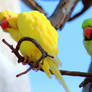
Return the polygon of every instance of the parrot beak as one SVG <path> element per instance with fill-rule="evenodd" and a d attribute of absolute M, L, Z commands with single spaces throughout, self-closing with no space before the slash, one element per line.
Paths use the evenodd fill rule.
<path fill-rule="evenodd" d="M 85 27 L 84 30 L 85 40 L 92 40 L 92 28 L 90 27 Z"/>
<path fill-rule="evenodd" d="M 7 28 L 11 28 L 6 18 L 5 18 L 0 21 L 0 25 L 5 31 Z"/>

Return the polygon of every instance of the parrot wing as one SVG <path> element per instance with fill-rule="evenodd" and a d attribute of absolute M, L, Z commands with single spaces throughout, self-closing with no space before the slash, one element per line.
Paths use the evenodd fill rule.
<path fill-rule="evenodd" d="M 57 41 L 58 35 L 56 31 L 52 26 L 46 17 L 42 14 L 36 11 L 29 11 L 31 12 L 20 13 L 18 17 L 18 24 L 19 30 L 24 36 L 31 37 L 37 41 L 45 50 L 45 51 L 50 52 L 51 50 L 51 53 L 53 49 L 55 54 L 56 53 L 57 55 Z"/>

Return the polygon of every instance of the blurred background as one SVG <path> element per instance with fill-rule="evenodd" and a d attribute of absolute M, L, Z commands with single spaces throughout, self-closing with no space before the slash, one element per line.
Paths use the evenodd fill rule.
<path fill-rule="evenodd" d="M 16 59 L 15 57 L 11 52 L 8 47 L 4 45 L 1 41 L 2 38 L 4 38 L 8 41 L 9 40 L 11 44 L 16 44 L 10 37 L 8 34 L 1 32 L 0 33 L 0 72 L 0 92 L 65 92 L 65 91 L 60 83 L 56 80 L 54 76 L 53 77 L 52 79 L 49 79 L 46 75 L 45 73 L 38 71 L 39 72 L 31 71 L 27 74 L 29 75 L 24 75 L 19 78 L 16 79 L 15 75 L 21 71 L 25 70 L 27 68 L 23 66 L 16 63 Z M 57 31 L 59 36 L 58 39 L 58 56 L 62 63 L 62 67 L 59 68 L 65 70 L 76 71 L 87 72 L 90 64 L 91 62 L 91 58 L 88 54 L 83 44 L 83 34 L 82 23 L 85 19 L 90 18 L 92 17 L 92 7 L 90 7 L 86 12 L 79 17 L 72 21 L 66 23 L 62 30 L 58 29 L 58 31 Z M 26 12 L 31 10 L 23 1 L 13 0 L 0 0 L 0 11 L 6 9 L 13 10 L 17 12 Z M 66 83 L 70 90 L 70 92 L 82 92 L 82 88 L 79 88 L 79 84 L 83 81 L 84 77 L 79 77 L 63 76 Z M 42 0 L 35 0 L 38 4 L 42 6 L 42 8 L 46 11 L 47 15 L 47 16 L 51 16 L 59 2 L 59 0 L 54 0 L 56 1 L 50 0 L 46 0 L 48 1 Z M 78 2 L 72 14 L 72 16 L 82 9 L 83 6 L 81 1 L 79 2 Z M 6 88 L 10 90 L 8 91 L 2 91 L 6 89 Z M 10 85 L 10 89 L 6 87 Z M 23 91 L 18 91 L 21 90 Z"/>
<path fill-rule="evenodd" d="M 10 49 L 2 43 L 2 39 L 4 38 L 12 44 L 16 45 L 15 41 L 13 40 L 12 39 L 9 34 L 3 32 L 1 28 L 0 29 L 0 92 L 31 92 L 31 85 L 29 81 L 29 77 L 26 75 L 19 77 L 21 78 L 16 78 L 16 74 L 17 74 L 25 70 L 26 69 L 26 65 L 25 67 L 20 64 L 19 64 L 15 61 L 17 61 L 17 59 L 14 54 L 12 54 Z M 20 12 L 21 10 L 20 6 L 20 2 L 17 0 L 0 0 L 0 11 L 7 9 L 17 12 Z"/>

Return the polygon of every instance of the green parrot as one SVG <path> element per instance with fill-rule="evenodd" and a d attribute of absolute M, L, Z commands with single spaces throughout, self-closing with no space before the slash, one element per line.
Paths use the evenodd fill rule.
<path fill-rule="evenodd" d="M 92 18 L 88 18 L 90 19 L 87 19 L 83 22 L 82 27 L 84 31 L 83 30 L 84 38 L 84 45 L 87 51 L 92 58 Z"/>
<path fill-rule="evenodd" d="M 84 19 L 83 25 L 82 23 L 83 33 L 84 38 L 83 42 L 86 49 L 88 53 L 91 57 L 92 60 L 92 18 L 90 18 L 85 20 Z M 90 77 L 85 78 L 84 81 L 78 86 L 80 87 L 87 86 L 85 85 L 91 82 L 92 84 L 92 78 Z"/>

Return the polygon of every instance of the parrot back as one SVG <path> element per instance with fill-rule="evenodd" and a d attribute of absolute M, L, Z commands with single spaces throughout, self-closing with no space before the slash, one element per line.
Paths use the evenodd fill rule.
<path fill-rule="evenodd" d="M 25 37 L 30 37 L 36 40 L 42 47 L 43 49 L 44 47 L 44 50 L 48 52 L 49 55 L 53 50 L 53 53 L 57 54 L 57 41 L 58 35 L 56 31 L 52 25 L 50 23 L 46 17 L 41 13 L 37 11 L 29 11 L 31 12 L 20 13 L 18 17 L 18 27 L 21 34 Z M 22 53 L 22 54 L 27 55 L 25 54 L 30 54 L 27 56 L 31 56 L 31 60 L 33 58 L 34 60 L 36 56 L 38 60 L 38 58 L 42 55 L 41 54 L 37 47 L 30 42 L 24 42 L 21 47 L 20 49 Z M 35 51 L 36 53 L 36 54 L 34 53 Z M 38 56 L 37 54 L 38 52 Z"/>

